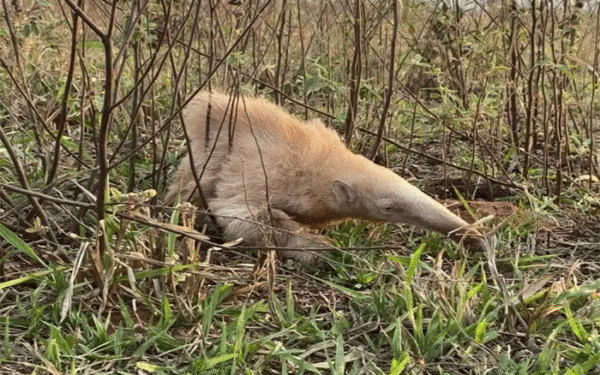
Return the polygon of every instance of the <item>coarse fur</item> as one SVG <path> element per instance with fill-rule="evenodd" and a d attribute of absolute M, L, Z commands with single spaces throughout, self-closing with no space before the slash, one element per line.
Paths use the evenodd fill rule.
<path fill-rule="evenodd" d="M 352 218 L 413 224 L 447 235 L 457 241 L 463 236 L 466 223 L 437 202 L 394 173 L 347 149 L 335 131 L 327 128 L 319 121 L 301 122 L 277 106 L 262 99 L 244 96 L 228 96 L 218 93 L 201 92 L 193 98 L 184 114 L 184 125 L 189 138 L 193 161 L 207 205 L 215 216 L 225 238 L 231 240 L 242 237 L 249 244 L 305 248 L 325 240 L 309 233 L 305 227 L 319 228 L 334 222 Z M 165 200 L 170 203 L 179 192 L 182 200 L 200 199 L 188 156 L 181 163 Z M 308 264 L 316 264 L 319 258 L 312 252 L 288 250 L 282 254 Z M 468 247 L 483 248 L 481 237 L 476 231 L 467 235 Z M 265 230 L 265 224 L 280 229 L 273 232 Z M 270 213 L 267 208 L 267 196 L 270 204 Z"/>

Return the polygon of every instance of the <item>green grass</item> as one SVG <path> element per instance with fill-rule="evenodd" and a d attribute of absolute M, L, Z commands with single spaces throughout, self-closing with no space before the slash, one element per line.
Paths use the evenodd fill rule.
<path fill-rule="evenodd" d="M 279 274 L 272 294 L 266 294 L 259 280 L 234 278 L 231 273 L 251 275 L 251 268 L 232 265 L 228 268 L 167 265 L 145 271 L 132 269 L 115 257 L 113 278 L 109 285 L 110 295 L 105 305 L 90 281 L 69 281 L 64 266 L 50 265 L 45 272 L 31 271 L 19 282 L 1 282 L 3 315 L 0 321 L 3 335 L 2 365 L 25 372 L 109 372 L 134 373 L 140 369 L 153 373 L 253 374 L 264 373 L 333 373 L 338 374 L 461 373 L 465 371 L 484 371 L 492 360 L 497 374 L 593 373 L 600 351 L 598 336 L 598 280 L 573 284 L 560 269 L 567 266 L 547 257 L 500 258 L 511 296 L 507 301 L 489 276 L 485 259 L 469 262 L 458 257 L 454 260 L 438 257 L 439 239 L 431 236 L 412 253 L 405 256 L 368 252 L 359 259 L 345 259 L 344 272 L 317 274 Z M 361 238 L 352 233 L 357 227 L 344 225 L 334 232 L 335 236 L 354 237 L 355 244 L 373 243 L 371 238 Z M 185 284 L 192 276 L 200 276 L 203 286 L 190 296 Z M 70 286 L 73 292 L 72 306 L 63 320 L 61 316 Z M 499 233 L 499 243 L 509 234 L 509 229 Z M 520 318 L 528 325 L 528 331 L 523 333 Z M 366 263 L 377 269 L 367 270 Z"/>

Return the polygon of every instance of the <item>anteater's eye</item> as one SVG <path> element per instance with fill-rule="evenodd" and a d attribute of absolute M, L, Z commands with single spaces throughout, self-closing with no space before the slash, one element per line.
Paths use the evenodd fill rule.
<path fill-rule="evenodd" d="M 392 212 L 394 210 L 394 206 L 392 205 L 386 205 L 388 206 L 384 206 L 383 208 L 385 212 Z"/>

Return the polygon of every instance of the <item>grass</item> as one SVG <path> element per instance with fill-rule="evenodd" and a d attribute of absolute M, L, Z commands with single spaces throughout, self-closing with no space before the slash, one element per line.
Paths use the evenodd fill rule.
<path fill-rule="evenodd" d="M 186 295 L 183 286 L 188 278 L 200 273 L 196 266 L 186 268 L 167 265 L 152 272 L 132 271 L 129 279 L 114 278 L 115 290 L 106 310 L 99 312 L 86 301 L 96 290 L 88 282 L 74 283 L 75 305 L 63 322 L 61 316 L 70 283 L 62 267 L 52 266 L 15 285 L 0 285 L 3 291 L 3 365 L 24 372 L 45 370 L 51 372 L 135 372 L 139 369 L 156 373 L 374 373 L 430 372 L 458 373 L 478 363 L 482 372 L 488 365 L 480 358 L 497 358 L 498 373 L 581 373 L 578 368 L 593 370 L 598 356 L 597 325 L 597 282 L 569 285 L 571 281 L 556 281 L 562 271 L 550 271 L 563 265 L 547 257 L 524 257 L 518 265 L 512 257 L 499 260 L 502 268 L 508 267 L 516 279 L 510 284 L 511 302 L 519 306 L 514 313 L 487 275 L 483 262 L 447 261 L 424 254 L 436 241 L 426 241 L 410 256 L 388 255 L 378 262 L 378 271 L 367 278 L 364 267 L 354 275 L 349 272 L 332 275 L 280 275 L 273 294 L 265 296 L 254 280 L 229 280 L 218 273 L 251 274 L 251 267 L 233 266 L 233 270 L 205 266 L 203 283 L 208 284 L 193 296 Z M 169 280 L 160 289 L 161 296 L 151 292 L 151 282 L 159 274 Z M 514 326 L 519 313 L 529 326 L 528 334 L 509 329 Z M 524 346 L 515 355 L 509 352 L 511 345 Z M 23 362 L 18 358 L 30 358 L 31 363 Z M 532 274 L 541 275 L 531 282 Z"/>
<path fill-rule="evenodd" d="M 105 39 L 79 18 L 75 41 L 71 40 L 74 21 L 68 2 L 21 1 L 3 7 L 0 34 L 0 326 L 0 374 L 140 374 L 600 374 L 600 290 L 598 206 L 598 15 L 568 8 L 568 13 L 546 9 L 509 11 L 508 5 L 489 8 L 489 14 L 464 14 L 408 1 L 401 9 L 396 56 L 389 56 L 394 17 L 389 3 L 359 1 L 361 27 L 357 45 L 354 7 L 339 1 L 217 4 L 207 10 L 205 2 L 116 3 L 113 34 L 109 34 L 111 3 L 81 4 Z M 203 84 L 268 97 L 301 118 L 319 118 L 343 133 L 349 111 L 350 90 L 357 89 L 357 131 L 351 133 L 353 150 L 366 154 L 374 142 L 389 84 L 389 58 L 396 58 L 391 100 L 378 159 L 439 198 L 495 199 L 513 203 L 519 211 L 496 230 L 496 254 L 473 254 L 439 236 L 408 227 L 353 221 L 323 231 L 337 250 L 326 253 L 328 268 L 314 271 L 289 262 L 274 265 L 270 254 L 260 256 L 237 243 L 222 243 L 194 223 L 201 213 L 195 206 L 163 207 L 159 201 L 185 147 L 177 113 L 185 98 Z M 361 84 L 352 87 L 351 54 L 360 47 Z M 106 68 L 106 39 L 112 42 L 111 70 Z M 113 75 L 111 89 L 105 85 L 107 72 Z M 487 223 L 488 231 L 506 218 Z M 103 107 L 108 94 L 113 108 Z M 103 155 L 103 128 L 108 146 Z M 59 133 L 59 158 L 54 157 Z M 106 174 L 98 165 L 107 160 Z"/>
<path fill-rule="evenodd" d="M 552 256 L 499 257 L 498 262 L 507 279 L 511 298 L 506 301 L 489 275 L 483 259 L 468 262 L 457 253 L 453 259 L 438 252 L 446 243 L 435 236 L 430 236 L 410 254 L 366 252 L 363 259 L 342 258 L 335 273 L 315 274 L 283 271 L 278 277 L 271 295 L 264 295 L 264 282 L 252 278 L 252 264 L 235 264 L 224 267 L 199 263 L 186 265 L 152 261 L 154 267 L 145 271 L 132 268 L 134 261 L 150 261 L 141 256 L 115 257 L 112 261 L 122 266 L 113 273 L 110 296 L 105 305 L 89 280 L 78 282 L 67 277 L 65 266 L 39 264 L 44 271 L 23 272 L 24 278 L 0 284 L 2 292 L 3 365 L 19 373 L 46 371 L 53 373 L 84 372 L 219 373 L 452 373 L 484 371 L 492 360 L 498 374 L 593 373 L 598 356 L 597 323 L 599 281 L 577 283 L 578 269 Z M 377 230 L 364 224 L 353 226 L 346 224 L 331 232 L 338 243 L 373 245 L 373 237 L 357 233 L 356 228 Z M 39 263 L 26 243 L 19 243 L 18 253 L 33 264 Z M 498 234 L 498 243 L 508 243 L 513 229 Z M 516 330 L 522 318 L 529 328 L 527 333 Z M 72 299 L 70 307 L 65 316 L 66 301 Z"/>

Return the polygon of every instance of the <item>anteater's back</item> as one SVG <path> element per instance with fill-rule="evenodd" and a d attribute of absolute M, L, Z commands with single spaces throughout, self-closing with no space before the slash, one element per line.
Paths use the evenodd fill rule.
<path fill-rule="evenodd" d="M 260 98 L 227 96 L 219 93 L 200 92 L 189 104 L 184 113 L 185 126 L 191 143 L 193 159 L 198 175 L 202 174 L 205 163 L 207 168 L 201 179 L 203 194 L 209 199 L 216 196 L 217 186 L 226 179 L 228 184 L 221 189 L 245 189 L 247 194 L 265 196 L 265 183 L 263 167 L 267 172 L 269 189 L 275 198 L 278 193 L 290 195 L 289 187 L 294 185 L 294 178 L 300 176 L 314 175 L 317 168 L 322 173 L 324 163 L 331 163 L 333 157 L 349 153 L 335 132 L 327 128 L 320 122 L 303 123 L 287 113 L 281 108 Z M 182 199 L 187 200 L 195 188 L 195 182 L 190 168 L 189 158 L 182 161 L 166 200 L 171 200 L 180 189 L 180 180 Z"/>

